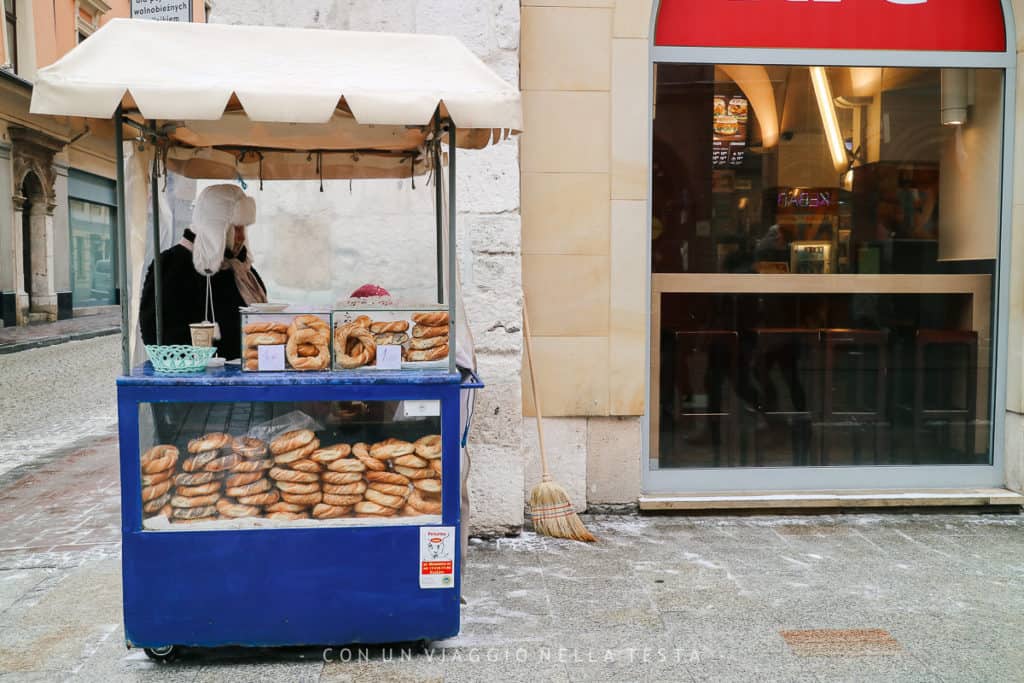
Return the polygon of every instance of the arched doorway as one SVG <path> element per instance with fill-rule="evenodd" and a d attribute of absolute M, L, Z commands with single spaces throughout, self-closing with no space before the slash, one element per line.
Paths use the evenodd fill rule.
<path fill-rule="evenodd" d="M 45 230 L 33 230 L 33 221 L 39 224 L 39 212 L 45 217 L 45 197 L 39 177 L 33 172 L 29 172 L 23 181 L 21 187 L 22 206 L 21 215 L 22 245 L 22 277 L 21 288 L 28 296 L 28 306 L 30 318 L 33 311 L 33 295 L 38 295 L 40 290 L 35 281 L 37 274 L 43 278 L 46 274 L 45 253 L 46 249 Z"/>

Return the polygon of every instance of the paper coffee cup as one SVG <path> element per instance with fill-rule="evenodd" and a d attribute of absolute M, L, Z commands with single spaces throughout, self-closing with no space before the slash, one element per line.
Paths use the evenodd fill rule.
<path fill-rule="evenodd" d="M 212 346 L 214 334 L 214 323 L 210 322 L 202 322 L 190 324 L 190 332 L 193 345 L 199 347 L 208 347 Z"/>

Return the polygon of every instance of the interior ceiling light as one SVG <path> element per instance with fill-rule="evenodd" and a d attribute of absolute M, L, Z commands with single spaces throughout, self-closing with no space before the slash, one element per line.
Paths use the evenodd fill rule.
<path fill-rule="evenodd" d="M 810 74 L 824 128 L 829 150 L 837 173 L 845 173 L 849 167 L 848 156 L 844 140 L 841 133 L 831 89 L 826 72 L 824 67 L 809 67 Z"/>
<path fill-rule="evenodd" d="M 941 69 L 941 116 L 942 124 L 948 126 L 961 126 L 967 123 L 968 117 L 969 96 L 968 69 Z"/>

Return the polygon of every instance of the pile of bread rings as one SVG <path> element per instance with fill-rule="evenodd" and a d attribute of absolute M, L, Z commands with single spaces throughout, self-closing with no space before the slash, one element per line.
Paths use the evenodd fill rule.
<path fill-rule="evenodd" d="M 312 430 L 300 429 L 279 435 L 268 443 L 252 437 L 236 437 L 218 431 L 188 441 L 187 457 L 179 462 L 179 448 L 165 444 L 154 446 L 141 456 L 143 510 L 146 518 L 162 516 L 173 524 L 259 517 L 277 520 L 329 519 L 433 515 L 441 514 L 441 436 L 431 434 L 411 442 L 391 438 L 375 443 L 338 443 L 324 448 Z"/>
<path fill-rule="evenodd" d="M 449 313 L 441 311 L 416 313 L 411 315 L 412 325 L 409 320 L 374 321 L 364 314 L 349 322 L 335 324 L 334 335 L 335 369 L 349 370 L 372 365 L 376 362 L 377 345 L 393 345 L 402 347 L 402 359 L 407 362 L 422 362 L 446 359 L 449 351 Z"/>
<path fill-rule="evenodd" d="M 259 370 L 259 347 L 265 345 L 285 345 L 286 367 L 293 370 L 326 370 L 330 363 L 330 325 L 318 315 L 297 315 L 290 323 L 266 321 L 251 322 L 244 325 L 244 366 L 246 370 Z"/>

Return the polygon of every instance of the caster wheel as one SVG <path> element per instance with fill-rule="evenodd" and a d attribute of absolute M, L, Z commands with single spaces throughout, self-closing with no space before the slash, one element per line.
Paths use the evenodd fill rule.
<path fill-rule="evenodd" d="M 168 663 L 174 661 L 180 655 L 180 648 L 172 645 L 169 645 L 157 648 L 144 648 L 145 654 L 151 659 L 159 663 Z"/>

